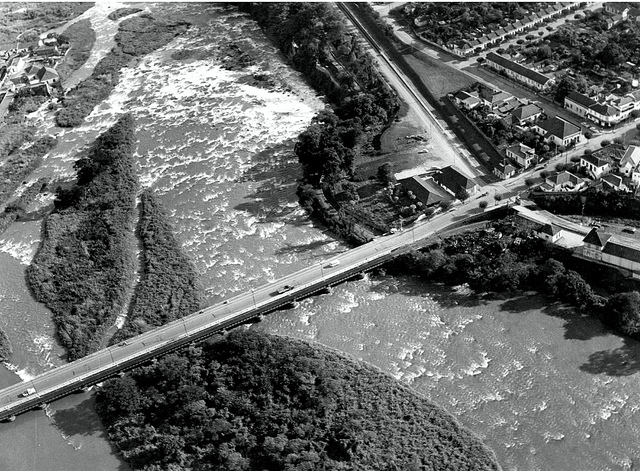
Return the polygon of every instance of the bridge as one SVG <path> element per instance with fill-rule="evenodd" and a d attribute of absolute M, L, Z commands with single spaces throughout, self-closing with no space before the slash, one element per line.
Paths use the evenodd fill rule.
<path fill-rule="evenodd" d="M 165 354 L 206 338 L 288 305 L 374 268 L 392 259 L 414 243 L 426 239 L 436 233 L 461 224 L 461 220 L 470 220 L 466 215 L 456 218 L 453 211 L 439 216 L 430 221 L 416 224 L 410 229 L 380 238 L 364 245 L 344 252 L 320 264 L 315 264 L 275 281 L 228 299 L 185 317 L 41 374 L 30 380 L 13 385 L 0 391 L 0 420 L 10 420 L 18 414 L 40 407 L 54 400 L 100 382 Z M 23 397 L 26 391 L 31 392 Z"/>

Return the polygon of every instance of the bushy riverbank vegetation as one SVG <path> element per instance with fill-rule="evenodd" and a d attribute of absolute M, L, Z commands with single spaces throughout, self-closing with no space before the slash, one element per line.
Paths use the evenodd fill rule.
<path fill-rule="evenodd" d="M 164 208 L 149 189 L 141 194 L 139 232 L 143 250 L 143 268 L 140 281 L 137 285 L 131 309 L 123 328 L 116 333 L 111 342 L 115 343 L 190 314 L 200 309 L 202 302 L 201 289 L 198 282 L 198 275 L 190 261 L 183 252 L 175 237 Z"/>
<path fill-rule="evenodd" d="M 343 212 L 336 219 L 335 208 L 305 200 L 308 196 L 315 200 L 316 189 L 329 190 L 339 182 L 357 179 L 356 164 L 361 155 L 372 151 L 381 134 L 399 110 L 399 101 L 395 93 L 383 79 L 370 56 L 347 30 L 342 16 L 332 4 L 314 3 L 240 3 L 240 10 L 248 11 L 251 15 L 290 59 L 294 67 L 301 71 L 316 90 L 329 98 L 334 108 L 321 112 L 306 131 L 301 134 L 295 147 L 295 152 L 302 166 L 303 174 L 299 196 L 304 207 L 310 208 L 331 228 L 342 233 L 347 229 L 349 240 L 362 242 L 368 239 L 349 229 L 358 227 L 358 222 Z"/>
<path fill-rule="evenodd" d="M 4 330 L 0 329 L 0 361 L 4 362 L 10 359 L 13 352 L 12 346 L 10 341 Z"/>
<path fill-rule="evenodd" d="M 13 152 L 20 148 L 20 146 L 32 137 L 35 132 L 35 128 L 19 124 L 0 125 L 0 160 L 3 160 Z"/>
<path fill-rule="evenodd" d="M 639 286 L 631 280 L 618 280 L 607 283 L 609 275 L 615 276 L 615 271 L 573 258 L 569 252 L 551 245 L 534 235 L 532 227 L 507 219 L 494 223 L 487 229 L 466 232 L 446 238 L 433 245 L 398 257 L 387 265 L 387 271 L 392 274 L 409 274 L 419 276 L 430 282 L 441 282 L 451 285 L 467 284 L 477 293 L 489 292 L 506 293 L 520 291 L 538 291 L 575 307 L 582 313 L 592 315 L 621 333 L 640 339 L 640 295 L 637 290 Z"/>
<path fill-rule="evenodd" d="M 556 296 L 566 302 L 582 309 L 593 309 L 605 301 L 594 292 L 586 281 L 575 271 L 566 269 L 563 263 L 552 257 L 563 257 L 560 252 L 535 235 L 531 228 L 521 226 L 508 219 L 493 224 L 488 230 L 479 230 L 461 233 L 447 238 L 425 250 L 414 251 L 397 259 L 391 265 L 397 270 L 418 275 L 430 281 L 436 281 L 454 285 L 466 283 L 476 292 L 512 292 L 520 290 L 533 290 Z"/>
<path fill-rule="evenodd" d="M 15 152 L 8 158 L 4 165 L 0 166 L 0 205 L 8 200 L 16 189 L 21 185 L 24 179 L 42 163 L 43 156 L 53 148 L 56 144 L 56 139 L 49 136 L 40 139 L 27 148 L 21 151 Z"/>
<path fill-rule="evenodd" d="M 85 19 L 74 23 L 65 30 L 58 38 L 59 42 L 65 44 L 69 44 L 69 50 L 62 61 L 55 69 L 59 73 L 62 83 L 74 71 L 80 68 L 86 62 L 95 43 L 96 39 L 96 35 L 91 25 L 91 20 Z"/>
<path fill-rule="evenodd" d="M 135 200 L 138 185 L 134 168 L 133 153 L 135 149 L 134 123 L 130 115 L 125 115 L 113 127 L 97 138 L 88 155 L 76 162 L 77 183 L 70 188 L 58 188 L 55 202 L 56 210 L 46 218 L 43 242 L 27 272 L 28 281 L 38 301 L 45 303 L 52 311 L 60 341 L 67 350 L 69 359 L 74 360 L 95 350 L 100 344 L 104 330 L 113 324 L 124 303 L 127 289 L 133 281 L 135 264 L 134 219 Z"/>
<path fill-rule="evenodd" d="M 64 2 L 57 3 L 49 2 L 29 2 L 25 3 L 0 3 L 0 43 L 8 43 L 15 42 L 21 33 L 20 40 L 25 41 L 37 40 L 39 34 L 61 26 L 66 22 L 80 15 L 93 6 L 95 3 L 87 2 L 78 3 Z"/>
<path fill-rule="evenodd" d="M 116 46 L 96 66 L 92 75 L 70 91 L 63 99 L 61 103 L 62 108 L 56 113 L 56 122 L 59 127 L 73 127 L 81 124 L 97 104 L 105 100 L 119 82 L 121 69 L 129 64 L 135 59 L 150 53 L 164 46 L 188 28 L 188 22 L 147 14 L 143 14 L 123 21 L 115 38 Z"/>
<path fill-rule="evenodd" d="M 111 440 L 134 469 L 261 470 L 370 470 L 399 469 L 484 470 L 499 469 L 492 452 L 450 415 L 389 376 L 371 367 L 319 346 L 251 331 L 235 331 L 221 340 L 203 343 L 186 351 L 165 357 L 153 365 L 140 368 L 121 378 L 108 381 L 97 395 L 97 408 L 107 428 Z"/>

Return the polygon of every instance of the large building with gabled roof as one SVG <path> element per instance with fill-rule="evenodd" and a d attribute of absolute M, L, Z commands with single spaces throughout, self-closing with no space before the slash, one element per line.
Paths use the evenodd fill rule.
<path fill-rule="evenodd" d="M 554 79 L 527 67 L 512 61 L 495 53 L 491 52 L 486 57 L 486 62 L 488 66 L 496 70 L 503 72 L 511 78 L 537 90 L 546 90 L 554 81 Z"/>
<path fill-rule="evenodd" d="M 625 269 L 631 272 L 633 278 L 640 278 L 640 243 L 632 239 L 620 237 L 601 232 L 594 228 L 587 235 L 583 240 L 582 256 L 621 268 Z"/>
<path fill-rule="evenodd" d="M 458 171 L 451 166 L 447 166 L 439 170 L 433 175 L 433 179 L 441 186 L 454 196 L 456 196 L 460 191 L 465 190 L 471 195 L 475 195 L 479 188 L 476 182 Z"/>

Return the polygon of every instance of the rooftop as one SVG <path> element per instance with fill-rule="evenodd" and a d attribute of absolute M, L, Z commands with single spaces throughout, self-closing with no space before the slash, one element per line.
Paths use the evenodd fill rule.
<path fill-rule="evenodd" d="M 492 52 L 486 55 L 486 60 L 494 63 L 513 71 L 518 74 L 524 76 L 541 85 L 547 84 L 551 79 L 550 77 L 516 63 L 497 54 Z"/>
<path fill-rule="evenodd" d="M 545 137 L 554 136 L 564 139 L 581 133 L 581 129 L 577 126 L 556 116 L 537 123 L 537 126 L 546 131 Z"/>

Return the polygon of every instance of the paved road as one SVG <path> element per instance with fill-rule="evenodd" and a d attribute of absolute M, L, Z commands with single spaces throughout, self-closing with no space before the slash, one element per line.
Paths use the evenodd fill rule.
<path fill-rule="evenodd" d="M 477 202 L 470 201 L 455 210 L 439 215 L 430 220 L 416 224 L 411 228 L 395 234 L 379 238 L 362 246 L 345 252 L 330 260 L 310 266 L 274 282 L 241 294 L 186 317 L 83 358 L 44 373 L 28 381 L 0 390 L 0 420 L 33 408 L 73 392 L 88 384 L 93 384 L 162 354 L 241 323 L 262 313 L 273 311 L 277 307 L 353 276 L 364 268 L 370 268 L 393 257 L 396 252 L 464 220 L 478 213 Z M 28 388 L 34 388 L 36 392 L 28 397 L 19 397 Z M 294 288 L 282 294 L 277 291 L 286 284 Z"/>
<path fill-rule="evenodd" d="M 400 97 L 416 114 L 425 132 L 430 138 L 430 152 L 439 158 L 456 167 L 468 175 L 474 177 L 482 175 L 485 170 L 468 151 L 463 144 L 456 139 L 455 135 L 444 120 L 438 120 L 434 114 L 434 108 L 423 98 L 413 82 L 398 68 L 379 45 L 369 36 L 364 37 L 371 47 L 370 51 L 377 61 L 378 69 L 389 83 L 396 91 Z M 364 29 L 354 17 L 347 17 L 360 29 Z M 349 4 L 348 8 L 357 8 L 357 4 Z"/>

